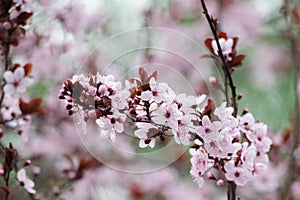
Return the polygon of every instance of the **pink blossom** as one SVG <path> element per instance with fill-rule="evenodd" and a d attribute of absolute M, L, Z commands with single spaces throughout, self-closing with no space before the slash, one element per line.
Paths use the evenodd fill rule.
<path fill-rule="evenodd" d="M 241 148 L 241 144 L 238 142 L 232 142 L 233 138 L 227 133 L 226 135 L 226 132 L 221 132 L 217 140 L 213 141 L 206 145 L 205 143 L 205 147 L 210 154 L 210 155 L 214 157 L 227 158 L 230 153 L 233 157 Z"/>
<path fill-rule="evenodd" d="M 220 44 L 223 55 L 226 56 L 230 54 L 231 52 L 232 54 L 233 40 L 232 38 L 224 39 L 226 38 L 219 38 L 218 41 L 219 39 L 219 44 Z M 217 44 L 216 40 L 213 40 L 211 44 L 215 54 L 218 55 L 219 55 L 218 50 Z"/>
<path fill-rule="evenodd" d="M 200 148 L 198 149 L 191 148 L 190 151 L 189 151 L 192 156 L 192 158 L 190 160 L 193 169 L 196 170 L 202 175 L 203 175 L 205 171 L 211 167 L 212 167 L 213 161 L 208 158 L 208 155 L 206 151 L 205 153 L 205 150 Z"/>
<path fill-rule="evenodd" d="M 294 182 L 291 187 L 291 192 L 294 198 L 296 199 L 300 197 L 300 182 L 298 181 L 296 182 Z"/>
<path fill-rule="evenodd" d="M 180 110 L 187 115 L 188 114 L 193 113 L 196 111 L 201 111 L 200 106 L 204 101 L 206 99 L 206 95 L 203 95 L 205 94 L 195 97 L 197 96 L 191 96 L 193 95 L 188 96 L 184 93 L 180 93 L 182 94 L 178 94 L 176 98 L 176 102 L 179 106 L 180 104 Z"/>
<path fill-rule="evenodd" d="M 154 148 L 155 144 L 155 139 L 153 136 L 152 138 L 147 135 L 148 132 L 157 131 L 157 127 L 151 124 L 147 123 L 138 122 L 136 124 L 138 128 L 134 133 L 134 135 L 138 137 L 140 139 L 139 146 L 139 147 L 144 148 L 148 146 L 151 146 L 149 147 Z"/>
<path fill-rule="evenodd" d="M 31 179 L 27 178 L 25 168 L 24 170 L 23 168 L 19 170 L 17 174 L 17 178 L 20 183 L 21 181 L 21 185 L 30 193 L 33 194 L 37 193 L 36 192 L 33 188 L 35 184 L 34 183 Z"/>
<path fill-rule="evenodd" d="M 199 187 L 202 187 L 204 183 L 204 179 L 203 176 L 206 171 L 213 166 L 214 161 L 208 158 L 208 154 L 204 151 L 206 150 L 200 148 L 198 149 L 191 148 L 190 151 L 190 153 L 192 156 L 190 160 L 192 166 L 190 172 L 190 174 L 194 177 L 194 181 L 198 184 Z"/>
<path fill-rule="evenodd" d="M 234 181 L 237 185 L 242 186 L 243 186 L 249 181 L 252 176 L 251 171 L 250 172 L 247 168 L 241 167 L 236 167 L 233 160 L 230 161 L 225 163 L 224 168 L 226 172 L 225 175 L 228 181 Z"/>
<path fill-rule="evenodd" d="M 217 121 L 211 122 L 208 116 L 206 114 L 202 119 L 202 126 L 199 126 L 196 131 L 197 134 L 207 143 L 212 142 L 210 141 L 216 140 L 219 134 L 219 132 L 222 127 L 222 126 L 221 122 Z"/>
<path fill-rule="evenodd" d="M 223 187 L 225 185 L 224 180 L 220 179 L 219 179 L 216 184 L 218 185 L 216 186 Z"/>
<path fill-rule="evenodd" d="M 3 76 L 6 82 L 6 84 L 4 87 L 4 92 L 11 95 L 17 95 L 25 92 L 27 87 L 31 85 L 33 81 L 33 79 L 26 76 L 25 78 L 25 72 L 23 68 L 22 67 L 18 67 L 14 72 L 10 71 L 6 71 Z"/>
<path fill-rule="evenodd" d="M 149 83 L 150 85 L 151 91 L 149 91 L 143 92 L 142 96 L 140 97 L 144 100 L 147 101 L 151 100 L 151 98 L 157 103 L 161 103 L 162 101 L 167 102 L 169 102 L 175 99 L 175 94 L 169 87 L 166 83 L 157 83 L 154 78 L 151 78 Z"/>
<path fill-rule="evenodd" d="M 272 143 L 271 139 L 267 136 L 267 127 L 265 124 L 261 123 L 256 123 L 251 127 L 253 131 L 251 137 L 248 138 L 248 135 L 247 137 L 250 141 L 254 142 L 258 150 L 263 152 L 265 153 L 269 151 Z"/>
<path fill-rule="evenodd" d="M 273 192 L 277 190 L 280 186 L 282 182 L 282 180 L 284 176 L 287 172 L 286 165 L 285 165 L 282 163 L 278 165 L 274 166 L 276 165 L 270 163 L 264 167 L 268 169 L 268 173 L 259 174 L 255 174 L 254 177 L 251 182 L 256 191 L 261 192 Z"/>
<path fill-rule="evenodd" d="M 251 113 L 247 113 L 241 117 L 239 117 L 239 126 L 241 130 L 242 131 L 246 133 L 252 132 L 251 131 L 251 127 L 254 123 L 255 121 L 253 115 Z"/>
<path fill-rule="evenodd" d="M 183 117 L 179 122 L 178 130 L 174 133 L 174 139 L 177 144 L 179 144 L 188 145 L 190 141 L 189 138 L 189 134 L 191 123 L 192 125 L 190 116 L 183 116 Z"/>
<path fill-rule="evenodd" d="M 222 106 L 217 107 L 214 112 L 215 115 L 219 117 L 218 118 L 222 121 L 223 121 L 234 116 L 232 116 L 233 110 L 233 108 L 231 107 L 227 107 L 226 102 L 224 102 L 220 105 Z"/>
<path fill-rule="evenodd" d="M 31 119 L 30 115 L 23 115 L 20 109 L 19 103 L 19 99 L 17 99 L 8 94 L 4 95 L 3 104 L 1 108 L 1 112 L 2 114 L 3 120 L 7 121 L 6 125 L 7 125 L 14 128 L 23 126 L 31 121 Z M 23 127 L 21 128 L 26 128 L 24 127 Z"/>
<path fill-rule="evenodd" d="M 200 187 L 203 187 L 204 183 L 204 179 L 202 175 L 200 175 L 200 173 L 196 170 L 192 168 L 191 167 L 190 173 L 193 177 L 194 178 L 194 182 Z"/>
<path fill-rule="evenodd" d="M 120 91 L 111 97 L 112 101 L 112 104 L 113 108 L 118 109 L 125 109 L 128 105 L 127 99 L 129 98 L 130 92 L 127 90 L 123 90 L 121 91 Z"/>
<path fill-rule="evenodd" d="M 176 133 L 178 129 L 178 120 L 181 120 L 183 116 L 183 113 L 178 109 L 178 105 L 174 103 L 170 104 L 166 104 L 164 103 L 155 111 L 153 112 L 152 117 L 153 115 L 152 119 L 155 123 L 159 124 L 163 124 L 167 123 L 172 129 L 172 133 Z"/>
<path fill-rule="evenodd" d="M 241 145 L 243 146 L 242 150 L 241 159 L 244 167 L 248 169 L 249 170 L 253 170 L 254 168 L 254 162 L 257 154 L 256 147 L 254 145 L 250 145 L 246 142 L 245 142 Z"/>
<path fill-rule="evenodd" d="M 125 117 L 125 115 L 118 112 L 115 112 L 114 115 L 113 115 L 109 117 L 102 117 L 96 120 L 97 125 L 101 128 L 100 132 L 101 136 L 105 137 L 109 137 L 114 143 L 116 136 L 115 132 L 120 133 L 121 133 L 124 131 L 123 122 L 125 122 L 126 115 Z"/>

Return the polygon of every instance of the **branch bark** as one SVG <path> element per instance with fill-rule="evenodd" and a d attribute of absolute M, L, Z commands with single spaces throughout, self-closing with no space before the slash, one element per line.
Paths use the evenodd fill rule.
<path fill-rule="evenodd" d="M 294 99 L 294 122 L 292 130 L 293 140 L 293 145 L 290 152 L 289 151 L 288 173 L 286 177 L 283 185 L 281 189 L 281 199 L 285 199 L 288 200 L 292 198 L 290 195 L 290 189 L 292 184 L 295 180 L 298 166 L 297 161 L 294 155 L 298 147 L 299 149 L 300 135 L 300 104 L 299 93 L 298 88 L 299 90 L 300 76 L 300 44 L 299 35 L 299 30 L 295 30 L 291 16 L 291 0 L 284 0 L 281 10 L 283 14 L 287 24 L 286 31 L 284 32 L 286 36 L 290 43 L 290 49 L 292 62 L 292 66 L 294 69 L 294 88 L 295 94 Z"/>
<path fill-rule="evenodd" d="M 220 58 L 221 58 L 222 64 L 222 68 L 224 72 L 225 76 L 225 89 L 229 84 L 229 86 L 231 90 L 231 104 L 234 109 L 233 115 L 236 116 L 238 111 L 237 100 L 236 88 L 233 81 L 228 65 L 223 54 L 222 50 L 218 37 L 218 33 L 217 28 L 214 23 L 212 17 L 209 15 L 208 10 L 205 3 L 205 0 L 201 0 L 202 10 L 203 8 L 203 13 L 205 16 L 207 20 L 217 45 L 218 49 L 218 53 Z M 229 99 L 227 95 L 227 99 L 226 100 L 228 105 Z"/>
<path fill-rule="evenodd" d="M 228 84 L 231 90 L 231 104 L 234 110 L 233 113 L 234 117 L 236 117 L 238 112 L 237 99 L 236 88 L 233 81 L 229 68 L 227 64 L 224 56 L 222 50 L 218 37 L 218 34 L 217 27 L 215 26 L 213 18 L 209 15 L 208 10 L 205 3 L 205 0 L 201 0 L 202 10 L 203 8 L 203 13 L 205 16 L 210 27 L 212 33 L 217 44 L 219 57 L 221 58 L 222 64 L 222 68 L 224 72 L 225 78 L 225 82 L 224 84 L 226 93 L 226 97 L 227 105 L 229 104 L 229 98 L 227 93 L 228 89 L 227 90 Z M 228 181 L 227 195 L 227 199 L 230 200 L 236 200 L 236 184 L 232 181 Z"/>

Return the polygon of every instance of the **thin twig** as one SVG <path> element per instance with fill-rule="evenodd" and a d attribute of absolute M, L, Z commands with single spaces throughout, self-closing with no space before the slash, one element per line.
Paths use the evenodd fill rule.
<path fill-rule="evenodd" d="M 212 32 L 218 48 L 218 52 L 220 59 L 221 57 L 222 64 L 222 68 L 224 72 L 225 80 L 224 87 L 225 85 L 225 93 L 226 97 L 227 105 L 229 104 L 228 90 L 227 88 L 229 83 L 229 86 L 231 90 L 231 104 L 234 110 L 232 114 L 236 117 L 238 110 L 237 101 L 236 88 L 233 82 L 230 71 L 223 54 L 221 46 L 219 42 L 217 28 L 212 18 L 209 14 L 204 0 L 201 0 L 201 4 L 203 9 L 203 13 L 205 16 Z M 236 200 L 236 184 L 232 181 L 228 181 L 227 196 L 228 200 Z"/>
<path fill-rule="evenodd" d="M 234 109 L 233 115 L 236 116 L 238 111 L 237 102 L 236 88 L 233 82 L 233 80 L 228 66 L 224 56 L 222 50 L 221 46 L 219 42 L 217 30 L 216 26 L 214 24 L 213 20 L 210 16 L 209 14 L 204 0 L 201 0 L 202 7 L 203 9 L 203 13 L 205 16 L 209 24 L 210 28 L 212 32 L 218 48 L 218 52 L 219 56 L 220 57 L 222 62 L 222 66 L 225 76 L 225 87 L 227 87 L 227 84 L 229 84 L 229 86 L 231 90 L 231 96 L 232 94 L 231 100 L 232 106 Z M 229 99 L 227 95 L 227 104 L 229 101 Z M 226 80 L 228 80 L 228 83 L 227 82 Z"/>
<path fill-rule="evenodd" d="M 295 114 L 293 129 L 292 128 L 293 141 L 294 143 L 290 152 L 289 161 L 288 165 L 289 169 L 288 173 L 282 187 L 281 192 L 281 199 L 286 199 L 286 200 L 290 199 L 290 189 L 292 184 L 295 180 L 295 176 L 297 168 L 297 161 L 294 156 L 295 152 L 299 147 L 300 127 L 300 105 L 299 100 L 298 86 L 300 74 L 300 58 L 299 54 L 300 42 L 298 36 L 298 34 L 293 32 L 294 29 L 292 20 L 290 18 L 291 11 L 291 7 L 290 3 L 293 2 L 290 0 L 284 0 L 282 7 L 282 12 L 286 21 L 287 25 L 286 30 L 286 36 L 290 42 L 292 64 L 294 69 L 294 76 L 295 102 L 294 106 Z"/>
<path fill-rule="evenodd" d="M 5 47 L 5 53 L 4 58 L 5 64 L 5 68 L 4 72 L 8 70 L 10 64 L 10 60 L 9 56 L 10 52 L 10 45 L 11 33 L 9 32 L 7 44 L 6 42 Z M 3 77 L 2 83 L 3 81 L 2 88 L 2 93 L 0 99 L 0 107 L 2 107 L 2 104 L 4 99 L 5 93 L 3 89 L 6 84 L 6 82 L 4 78 Z"/>

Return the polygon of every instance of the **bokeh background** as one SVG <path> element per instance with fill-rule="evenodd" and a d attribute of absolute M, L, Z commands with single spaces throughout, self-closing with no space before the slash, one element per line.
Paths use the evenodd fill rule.
<path fill-rule="evenodd" d="M 213 88 L 209 81 L 212 76 L 222 79 L 214 61 L 201 57 L 209 52 L 204 47 L 204 40 L 212 36 L 201 10 L 200 1 L 196 0 L 121 0 L 76 0 L 28 1 L 28 10 L 33 10 L 34 14 L 30 22 L 26 27 L 27 31 L 26 37 L 21 40 L 19 46 L 12 49 L 15 62 L 33 64 L 32 76 L 36 82 L 29 89 L 29 97 L 41 96 L 43 100 L 43 106 L 47 112 L 33 118 L 31 126 L 22 136 L 8 135 L 4 137 L 5 142 L 13 141 L 18 144 L 22 157 L 32 159 L 33 166 L 40 167 L 41 173 L 35 179 L 36 187 L 40 199 L 79 199 L 132 200 L 226 199 L 226 188 L 217 187 L 213 181 L 208 181 L 204 188 L 197 188 L 189 174 L 189 154 L 183 149 L 174 147 L 156 159 L 143 157 L 140 161 L 134 152 L 140 152 L 137 140 L 121 136 L 116 146 L 112 145 L 107 146 L 100 139 L 97 127 L 90 123 L 87 135 L 83 137 L 73 118 L 68 116 L 63 103 L 58 100 L 59 89 L 64 81 L 76 74 L 100 73 L 111 74 L 121 80 L 137 75 L 137 70 L 141 65 L 150 72 L 158 71 L 159 80 L 168 83 L 175 91 L 198 95 L 204 93 L 213 97 L 218 102 L 222 102 L 225 96 Z M 206 0 L 211 14 L 219 19 L 221 30 L 226 32 L 230 37 L 239 37 L 237 51 L 246 55 L 243 65 L 235 70 L 233 77 L 238 93 L 242 93 L 243 97 L 239 102 L 239 114 L 245 107 L 259 120 L 267 124 L 276 145 L 282 143 L 282 135 L 287 134 L 293 124 L 295 89 L 293 83 L 293 70 L 289 41 L 284 33 L 288 27 L 281 11 L 283 2 L 279 0 L 266 1 L 254 0 Z M 271 160 L 269 168 L 265 176 L 259 177 L 243 188 L 238 188 L 238 194 L 245 199 L 279 199 L 278 192 L 287 169 L 283 147 L 282 152 L 274 151 L 274 155 L 280 154 L 282 160 Z M 27 199 L 26 192 L 18 190 L 12 195 L 11 199 Z M 300 183 L 296 182 L 291 191 L 296 199 Z M 74 173 L 78 171 L 79 166 L 84 166 L 82 176 L 74 178 Z M 138 169 L 144 173 L 126 173 L 130 163 L 131 170 Z M 93 147 L 88 148 L 86 144 L 92 143 Z M 295 5 L 299 5 L 300 1 L 294 1 Z"/>

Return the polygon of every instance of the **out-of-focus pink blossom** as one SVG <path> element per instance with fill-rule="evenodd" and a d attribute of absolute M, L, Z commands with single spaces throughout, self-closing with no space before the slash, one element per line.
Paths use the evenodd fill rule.
<path fill-rule="evenodd" d="M 24 68 L 20 67 L 18 67 L 14 72 L 10 71 L 6 71 L 3 76 L 4 76 L 6 83 L 6 84 L 4 87 L 4 92 L 13 96 L 16 95 L 24 93 L 26 91 L 27 87 L 31 85 L 33 81 L 33 79 L 26 76 L 25 77 L 25 72 Z"/>
<path fill-rule="evenodd" d="M 34 185 L 35 185 L 33 181 L 27 177 L 25 169 L 24 170 L 23 168 L 18 171 L 17 176 L 18 180 L 25 189 L 30 193 L 35 194 L 36 192 L 37 191 L 33 189 Z"/>

